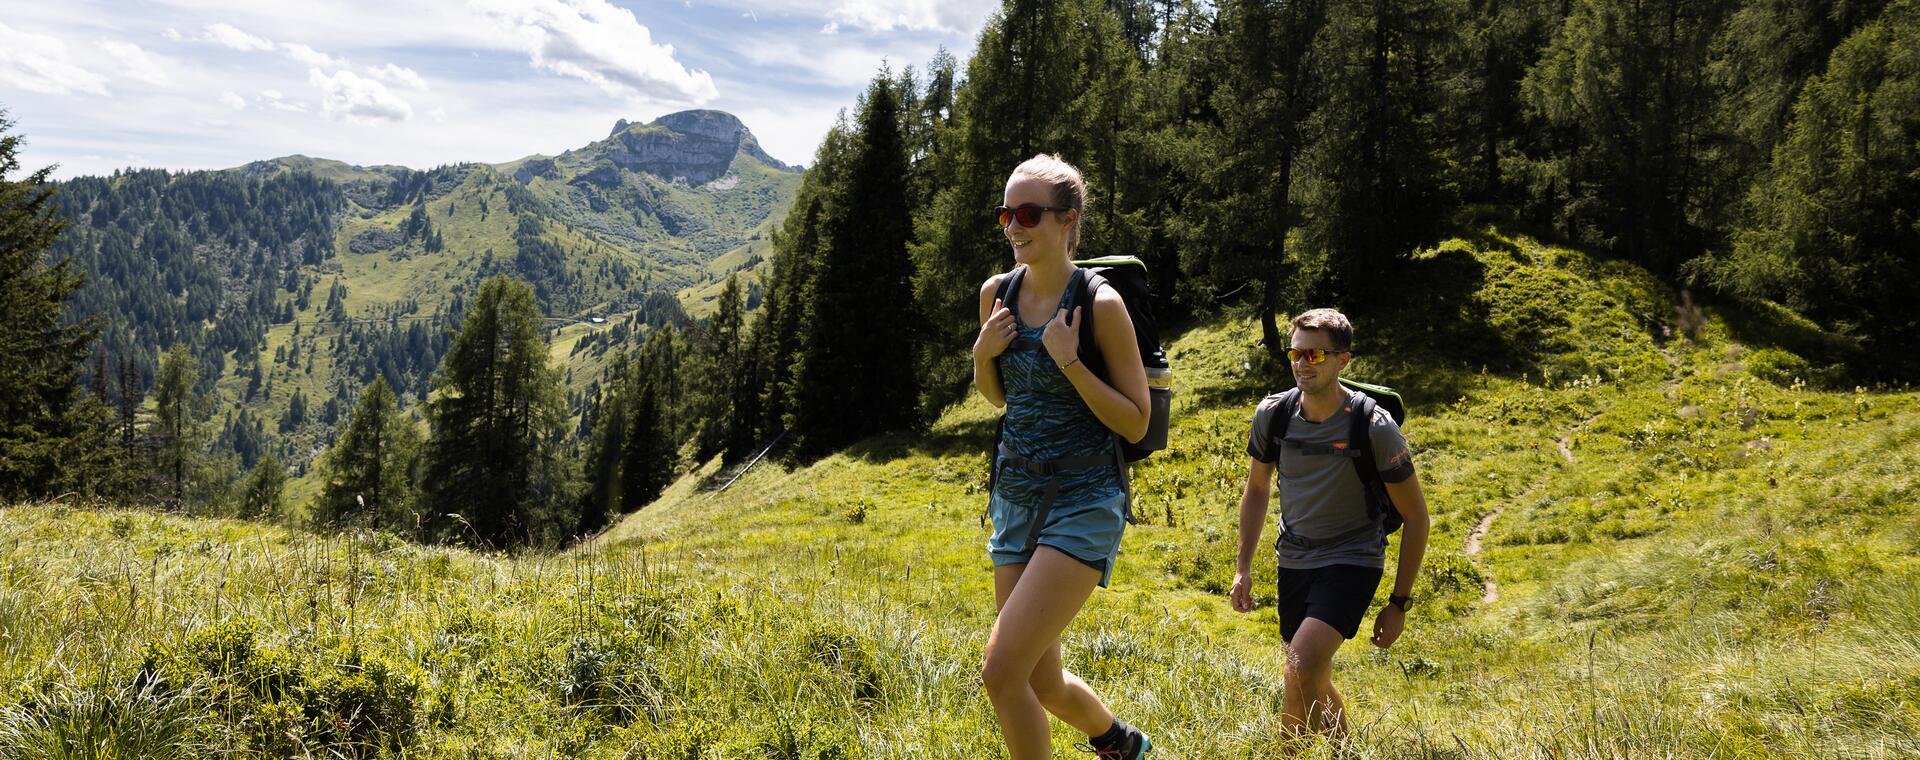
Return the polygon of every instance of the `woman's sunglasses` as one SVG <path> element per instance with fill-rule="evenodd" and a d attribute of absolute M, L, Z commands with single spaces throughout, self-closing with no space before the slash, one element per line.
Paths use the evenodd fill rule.
<path fill-rule="evenodd" d="M 1330 355 L 1351 353 L 1350 351 L 1313 348 L 1309 349 L 1298 349 L 1290 348 L 1287 352 L 1288 362 L 1299 362 L 1304 358 L 1308 365 L 1318 365 L 1324 362 Z"/>
<path fill-rule="evenodd" d="M 1043 206 L 1028 204 L 1013 208 L 1005 206 L 995 206 L 994 211 L 1000 227 L 1006 227 L 1010 220 L 1017 220 L 1022 227 L 1031 228 L 1038 226 L 1043 218 L 1043 214 L 1047 212 L 1057 212 L 1071 210 L 1067 207 L 1049 206 Z"/>

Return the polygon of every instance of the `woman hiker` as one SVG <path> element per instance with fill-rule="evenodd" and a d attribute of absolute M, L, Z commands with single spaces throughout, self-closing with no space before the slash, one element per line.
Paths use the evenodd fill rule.
<path fill-rule="evenodd" d="M 1016 270 L 986 280 L 979 292 L 980 331 L 973 350 L 975 386 L 988 401 L 1005 409 L 989 504 L 994 529 L 989 541 L 998 613 L 986 647 L 982 677 L 1012 760 L 1050 758 L 1049 712 L 1089 737 L 1085 748 L 1103 760 L 1137 760 L 1151 747 L 1146 735 L 1116 718 L 1086 683 L 1062 667 L 1061 636 L 1097 586 L 1107 586 L 1126 522 L 1128 495 L 1115 435 L 1137 442 L 1149 427 L 1149 385 L 1122 296 L 1110 288 L 1093 288 L 1090 303 L 1076 302 L 1076 278 L 1088 276 L 1072 263 L 1088 198 L 1080 171 L 1056 156 L 1040 155 L 1021 163 L 1009 177 L 997 218 L 1015 257 Z M 1080 360 L 1083 349 L 1103 356 L 1111 380 L 1102 380 Z M 1079 325 L 1093 317 L 1096 346 L 1080 346 Z M 1003 295 L 1002 283 L 1010 277 L 1014 287 Z"/>

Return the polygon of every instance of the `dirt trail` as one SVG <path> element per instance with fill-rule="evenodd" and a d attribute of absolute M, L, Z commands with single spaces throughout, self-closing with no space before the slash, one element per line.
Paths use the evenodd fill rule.
<path fill-rule="evenodd" d="M 1507 505 L 1524 502 L 1546 484 L 1541 481 L 1520 495 L 1508 501 L 1482 517 L 1467 537 L 1464 547 L 1464 554 L 1469 557 L 1477 556 L 1484 550 L 1485 540 L 1490 533 L 1493 523 L 1505 510 Z M 1600 417 L 1597 412 L 1573 426 L 1558 441 L 1558 451 L 1565 462 L 1571 464 L 1576 461 L 1572 450 L 1575 435 Z M 1481 604 L 1491 604 L 1499 599 L 1498 584 L 1490 577 L 1484 577 L 1485 590 Z"/>

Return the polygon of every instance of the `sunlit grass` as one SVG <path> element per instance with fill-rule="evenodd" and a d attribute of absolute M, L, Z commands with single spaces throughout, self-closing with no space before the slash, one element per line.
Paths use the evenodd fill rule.
<path fill-rule="evenodd" d="M 1282 387 L 1245 321 L 1214 321 L 1187 329 L 1172 346 L 1180 384 L 1172 447 L 1136 469 L 1136 510 L 1110 590 L 1098 592 L 1067 635 L 1067 660 L 1122 716 L 1153 734 L 1159 757 L 1909 757 L 1920 749 L 1920 519 L 1920 420 L 1913 393 L 1835 391 L 1758 379 L 1719 320 L 1694 339 L 1649 337 L 1657 286 L 1579 254 L 1503 239 L 1455 243 L 1432 260 L 1457 267 L 1463 253 L 1504 267 L 1554 265 L 1569 311 L 1515 309 L 1516 289 L 1477 289 L 1474 298 L 1547 346 L 1481 367 L 1411 351 L 1363 358 L 1354 374 L 1400 384 L 1415 401 L 1408 429 L 1436 520 L 1411 629 L 1391 651 L 1350 643 L 1336 659 L 1336 678 L 1354 712 L 1355 736 L 1345 749 L 1314 740 L 1290 744 L 1278 721 L 1283 653 L 1271 610 L 1238 616 L 1226 608 L 1247 423 L 1258 397 Z M 591 543 L 562 554 L 507 557 L 414 546 L 380 535 L 322 537 L 253 524 L 54 504 L 0 510 L 0 683 L 13 690 L 0 709 L 0 746 L 25 747 L 129 720 L 184 728 L 158 737 L 199 755 L 370 754 L 382 746 L 422 757 L 995 757 L 1003 752 L 976 674 L 994 611 L 981 511 L 991 407 L 970 398 L 921 434 L 884 436 L 800 469 L 762 463 L 725 490 L 711 462 Z M 143 660 L 171 677 L 132 720 L 91 709 L 139 689 Z M 355 706 L 379 706 L 388 722 L 344 731 Z M 1255 593 L 1271 602 L 1273 560 L 1261 551 Z M 1391 315 L 1374 314 L 1374 334 L 1410 346 Z M 1056 725 L 1057 756 L 1079 737 Z M 1535 275 L 1488 267 L 1504 281 Z M 1478 553 L 1466 547 L 1484 521 Z"/>

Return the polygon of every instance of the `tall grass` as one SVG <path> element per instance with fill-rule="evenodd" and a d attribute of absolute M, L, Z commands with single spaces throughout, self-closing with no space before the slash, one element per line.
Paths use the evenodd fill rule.
<path fill-rule="evenodd" d="M 1760 376 L 1714 314 L 1694 340 L 1653 341 L 1660 294 L 1643 280 L 1580 254 L 1492 236 L 1434 254 L 1450 268 L 1471 254 L 1504 283 L 1550 263 L 1571 310 L 1515 309 L 1511 328 L 1550 345 L 1549 362 L 1518 356 L 1482 369 L 1449 356 L 1366 356 L 1354 372 L 1403 385 L 1414 398 L 1413 440 L 1436 525 L 1409 632 L 1391 651 L 1351 642 L 1334 662 L 1356 729 L 1344 746 L 1289 736 L 1279 722 L 1284 654 L 1271 610 L 1238 616 L 1226 609 L 1247 420 L 1259 396 L 1283 386 L 1242 323 L 1198 325 L 1173 344 L 1182 383 L 1171 449 L 1136 469 L 1136 513 L 1110 590 L 1097 593 L 1066 636 L 1066 661 L 1169 758 L 1327 758 L 1908 757 L 1920 752 L 1920 567 L 1918 414 L 1911 394 L 1835 391 Z M 149 737 L 119 756 L 949 758 L 1003 755 L 977 673 L 994 610 L 980 512 L 991 408 L 973 400 L 951 410 L 925 435 L 883 437 L 801 469 L 758 466 L 724 493 L 701 492 L 698 472 L 591 544 L 557 555 L 500 556 L 416 546 L 379 534 L 317 536 L 239 522 L 41 504 L 0 509 L 0 685 L 0 756 L 75 757 L 103 736 Z M 1539 289 L 1482 283 L 1471 294 L 1491 310 Z M 1266 555 L 1256 567 L 1256 594 L 1270 605 L 1274 570 Z M 1420 324 L 1418 313 L 1372 316 L 1374 325 Z M 1491 515 L 1480 552 L 1466 552 L 1467 536 Z M 1071 730 L 1057 725 L 1056 755 L 1071 755 Z"/>

